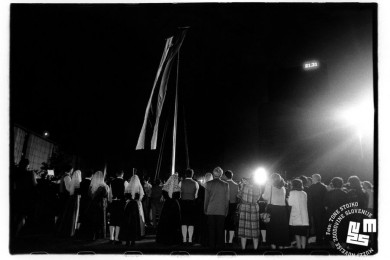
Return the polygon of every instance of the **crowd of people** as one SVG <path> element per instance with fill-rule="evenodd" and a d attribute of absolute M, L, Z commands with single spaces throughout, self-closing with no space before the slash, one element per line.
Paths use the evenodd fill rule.
<path fill-rule="evenodd" d="M 350 176 L 345 184 L 341 177 L 334 177 L 327 186 L 322 181 L 320 174 L 314 174 L 310 177 L 302 176 L 285 181 L 279 173 L 272 174 L 264 184 L 256 183 L 254 176 L 243 178 L 238 183 L 234 181 L 233 171 L 224 171 L 218 166 L 210 173 L 206 173 L 201 180 L 196 180 L 193 169 L 187 169 L 183 175 L 173 174 L 164 182 L 158 179 L 150 183 L 148 178 L 140 178 L 136 173 L 125 179 L 124 171 L 117 172 L 113 178 L 109 178 L 101 171 L 96 172 L 75 170 L 70 166 L 64 169 L 64 173 L 58 180 L 46 173 L 38 177 L 28 170 L 28 160 L 24 158 L 14 172 L 11 181 L 11 234 L 16 237 L 25 229 L 32 226 L 35 232 L 51 232 L 58 236 L 82 241 L 103 238 L 109 243 L 133 246 L 145 237 L 146 229 L 151 230 L 155 235 L 157 243 L 168 245 L 202 246 L 217 250 L 232 248 L 234 243 L 240 244 L 242 250 L 247 250 L 247 240 L 252 240 L 254 250 L 258 249 L 260 243 L 273 249 L 295 248 L 306 249 L 309 237 L 318 246 L 329 246 L 331 242 L 326 238 L 325 233 L 328 218 L 338 207 L 349 202 L 358 202 L 358 207 L 373 212 L 374 204 L 373 185 L 367 181 L 362 181 L 356 176 Z"/>

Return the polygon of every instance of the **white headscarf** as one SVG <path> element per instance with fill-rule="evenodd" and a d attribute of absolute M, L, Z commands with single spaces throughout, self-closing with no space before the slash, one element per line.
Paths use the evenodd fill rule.
<path fill-rule="evenodd" d="M 99 171 L 97 171 L 93 176 L 91 180 L 90 189 L 91 189 L 91 193 L 94 194 L 98 188 L 102 186 L 106 188 L 106 190 L 108 190 L 108 186 L 105 184 L 104 180 L 104 176 L 103 172 Z"/>
<path fill-rule="evenodd" d="M 143 188 L 141 184 L 138 176 L 137 175 L 133 175 L 130 180 L 129 184 L 127 185 L 125 189 L 125 193 L 131 193 L 133 199 L 135 198 L 135 194 L 138 193 L 140 194 L 139 200 L 142 200 L 144 193 Z"/>
<path fill-rule="evenodd" d="M 210 174 L 209 172 L 205 174 L 205 182 L 207 182 L 213 180 L 213 176 L 211 172 Z"/>
<path fill-rule="evenodd" d="M 73 195 L 76 189 L 80 188 L 80 184 L 82 179 L 81 178 L 81 172 L 80 170 L 76 170 L 72 175 L 70 185 L 70 195 Z"/>
<path fill-rule="evenodd" d="M 168 192 L 169 197 L 172 198 L 172 194 L 175 192 L 180 192 L 179 180 L 178 173 L 174 173 L 176 174 L 171 175 L 167 181 L 164 185 L 163 190 Z"/>

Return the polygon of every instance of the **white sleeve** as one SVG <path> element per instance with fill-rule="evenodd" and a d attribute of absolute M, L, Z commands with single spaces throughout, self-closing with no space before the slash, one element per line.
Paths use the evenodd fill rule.
<path fill-rule="evenodd" d="M 199 185 L 196 181 L 195 184 L 196 188 L 195 195 L 195 199 L 198 197 Z"/>
<path fill-rule="evenodd" d="M 70 176 L 66 176 L 65 178 L 64 176 L 64 181 L 65 187 L 68 192 L 70 192 L 71 180 Z"/>
<path fill-rule="evenodd" d="M 262 196 L 264 200 L 265 200 L 269 203 L 270 203 L 269 198 L 270 200 L 270 190 L 271 192 L 270 184 L 266 184 L 264 192 Z"/>
<path fill-rule="evenodd" d="M 291 191 L 288 199 L 288 203 L 290 207 L 291 206 L 294 204 L 294 193 L 291 193 Z"/>

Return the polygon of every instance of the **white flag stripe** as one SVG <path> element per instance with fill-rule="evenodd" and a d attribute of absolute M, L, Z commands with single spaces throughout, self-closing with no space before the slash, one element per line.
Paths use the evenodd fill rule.
<path fill-rule="evenodd" d="M 168 53 L 169 49 L 171 46 L 172 41 L 173 37 L 169 37 L 166 41 L 163 54 L 160 63 L 155 80 L 153 86 L 151 95 L 148 102 L 144 118 L 143 126 L 142 127 L 139 138 L 137 143 L 136 150 L 144 149 L 145 147 L 145 139 L 147 122 L 149 115 L 151 107 L 152 98 L 159 78 Z"/>

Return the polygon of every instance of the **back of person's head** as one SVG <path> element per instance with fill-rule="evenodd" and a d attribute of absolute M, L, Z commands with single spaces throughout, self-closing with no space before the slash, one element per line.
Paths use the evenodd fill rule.
<path fill-rule="evenodd" d="M 361 189 L 361 182 L 359 177 L 357 176 L 351 176 L 348 178 L 349 188 L 352 189 Z"/>
<path fill-rule="evenodd" d="M 192 178 L 194 174 L 194 171 L 192 169 L 188 168 L 189 169 L 186 169 L 185 173 L 185 177 L 188 178 Z"/>
<path fill-rule="evenodd" d="M 116 173 L 116 177 L 123 177 L 124 173 L 123 171 L 117 171 Z"/>
<path fill-rule="evenodd" d="M 301 179 L 295 179 L 291 181 L 291 186 L 292 190 L 302 191 L 303 189 L 303 183 Z"/>
<path fill-rule="evenodd" d="M 156 179 L 154 182 L 154 186 L 159 186 L 161 184 L 161 180 L 160 179 Z"/>
<path fill-rule="evenodd" d="M 225 175 L 228 180 L 232 179 L 233 175 L 233 172 L 229 170 L 228 169 L 225 173 Z"/>
<path fill-rule="evenodd" d="M 331 183 L 333 187 L 333 188 L 337 189 L 341 189 L 342 188 L 344 183 L 342 178 L 338 177 L 334 177 L 331 181 Z"/>
<path fill-rule="evenodd" d="M 209 172 L 205 174 L 205 182 L 207 182 L 213 180 L 213 176 L 212 173 Z"/>
<path fill-rule="evenodd" d="M 88 169 L 84 171 L 83 172 L 84 178 L 90 178 L 93 174 L 93 173 L 92 169 Z"/>
<path fill-rule="evenodd" d="M 283 187 L 284 185 L 284 181 L 280 174 L 276 173 L 273 173 L 271 176 L 272 184 L 274 187 L 279 188 Z"/>
<path fill-rule="evenodd" d="M 68 164 L 67 163 L 64 167 L 64 173 L 68 173 L 72 172 L 73 168 L 72 165 Z"/>
<path fill-rule="evenodd" d="M 365 190 L 372 190 L 373 188 L 373 187 L 372 183 L 368 181 L 364 181 L 363 183 L 362 181 L 362 185 Z"/>
<path fill-rule="evenodd" d="M 29 163 L 29 159 L 25 158 L 24 158 L 20 160 L 19 165 L 18 165 L 20 169 L 26 170 L 29 165 L 30 161 Z"/>
<path fill-rule="evenodd" d="M 312 180 L 314 184 L 315 183 L 321 182 L 321 175 L 316 173 L 317 174 L 313 174 L 312 176 Z"/>
<path fill-rule="evenodd" d="M 303 175 L 298 178 L 302 181 L 303 186 L 306 187 L 308 183 L 308 180 L 306 176 Z"/>
<path fill-rule="evenodd" d="M 220 178 L 222 176 L 223 172 L 222 168 L 220 167 L 216 167 L 215 169 L 214 167 L 213 174 L 214 178 Z"/>
<path fill-rule="evenodd" d="M 311 177 L 307 177 L 307 186 L 311 186 L 313 183 L 313 181 Z"/>
<path fill-rule="evenodd" d="M 80 188 L 80 184 L 82 180 L 82 172 L 79 170 L 75 170 L 77 171 L 74 171 L 71 178 L 70 193 L 72 195 L 73 195 L 76 189 Z"/>
<path fill-rule="evenodd" d="M 93 176 L 91 180 L 90 188 L 92 193 L 96 192 L 97 189 L 101 186 L 105 186 L 104 177 L 104 175 L 102 171 L 97 171 Z"/>

